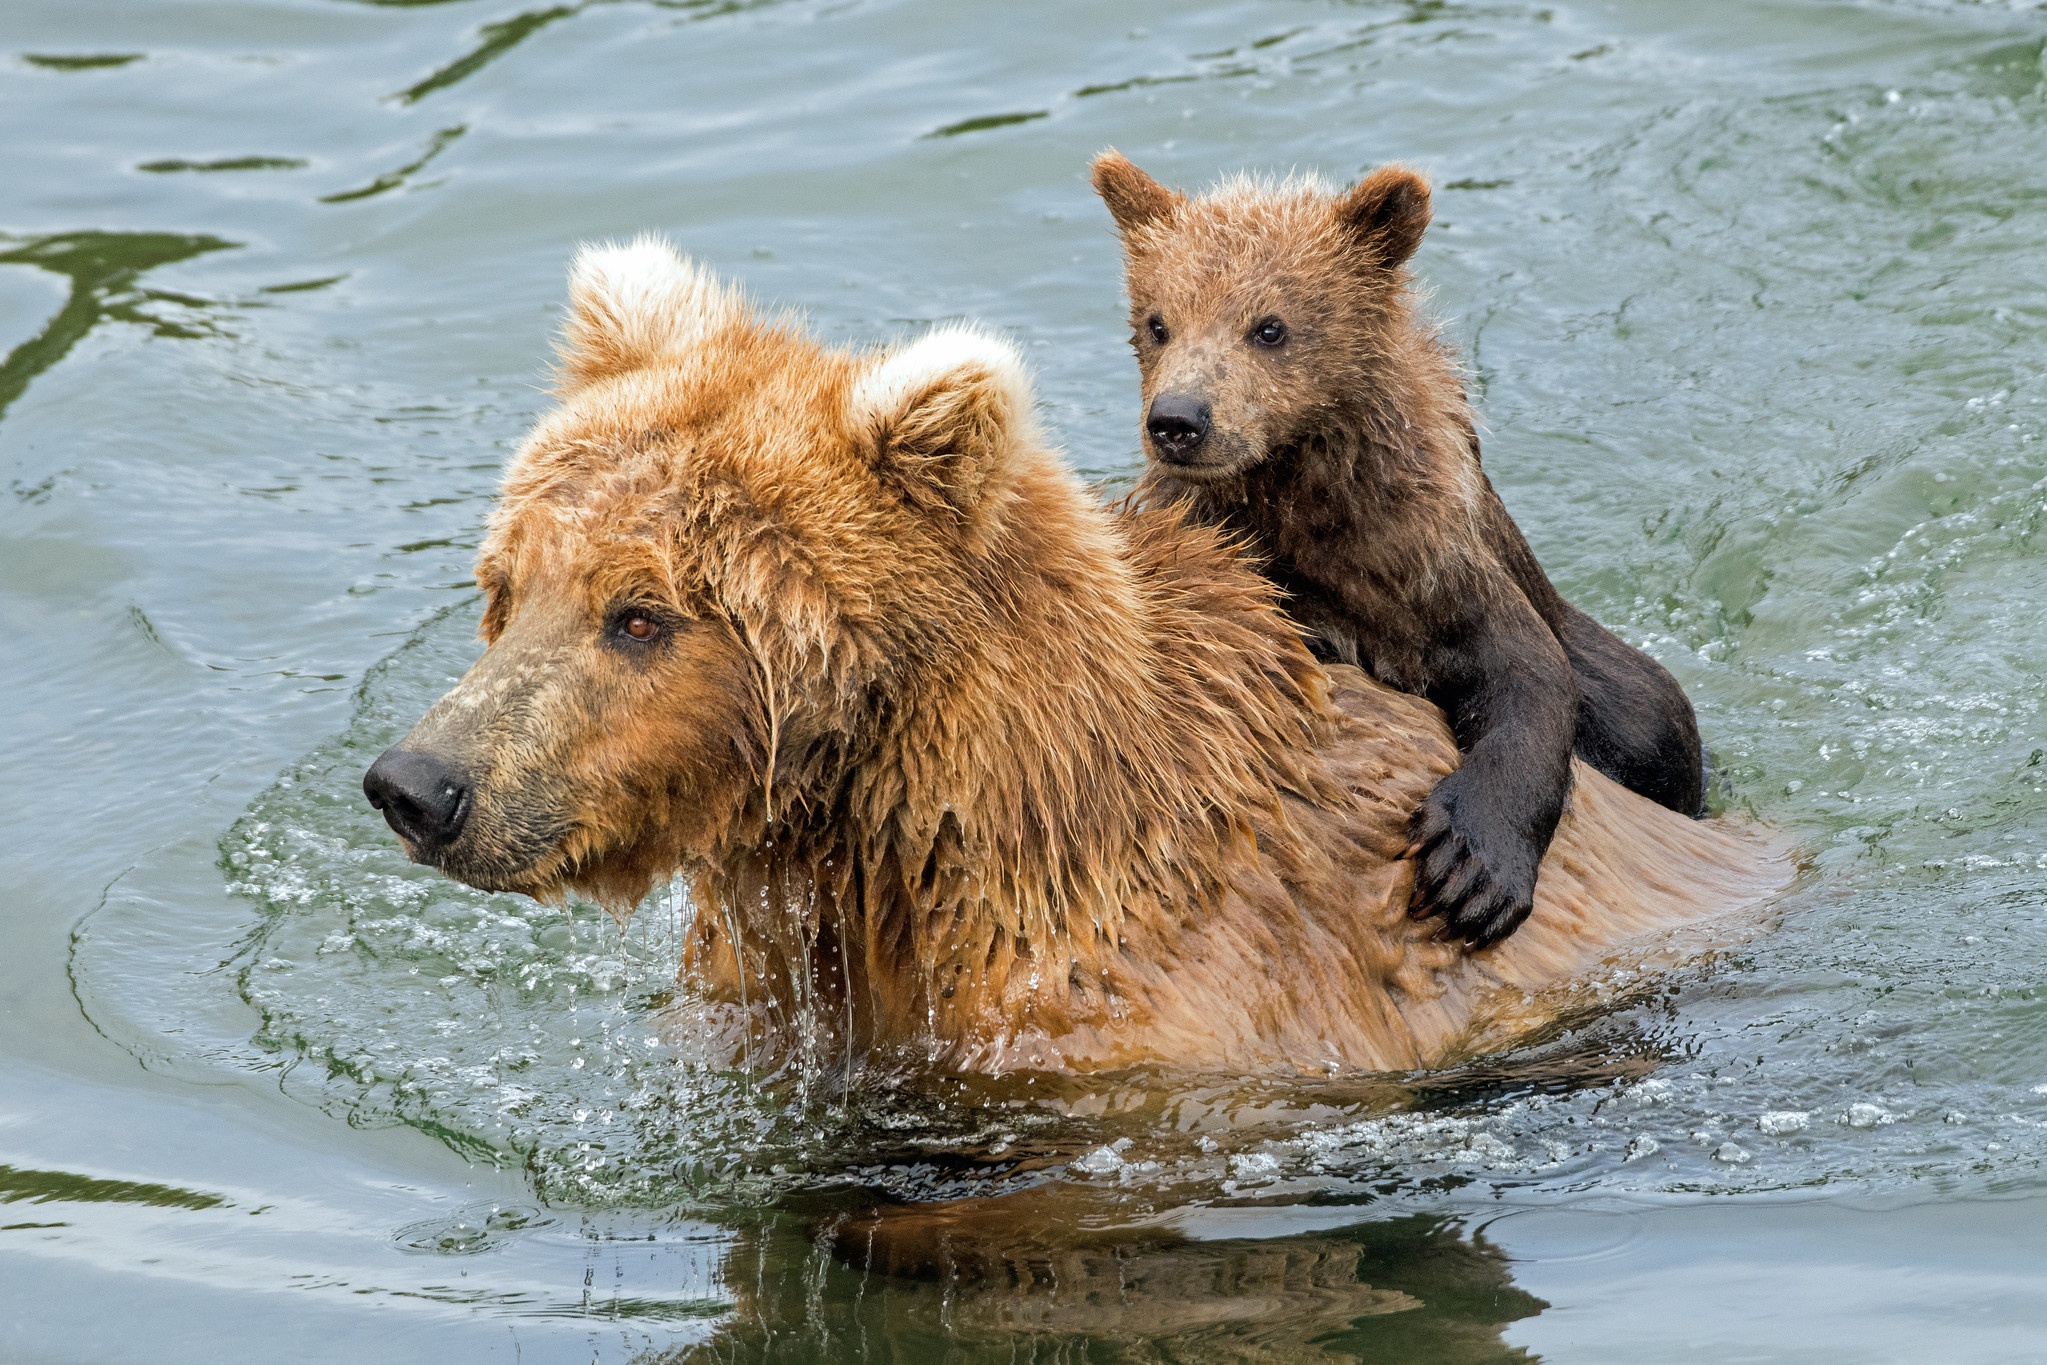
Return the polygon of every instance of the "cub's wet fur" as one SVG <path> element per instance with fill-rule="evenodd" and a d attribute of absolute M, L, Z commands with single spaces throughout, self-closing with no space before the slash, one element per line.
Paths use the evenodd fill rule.
<path fill-rule="evenodd" d="M 1340 194 L 1297 180 L 1275 185 L 1235 179 L 1196 199 L 1166 188 L 1112 149 L 1095 160 L 1092 177 L 1122 236 L 1145 412 L 1143 502 L 1186 502 L 1199 519 L 1236 531 L 1287 594 L 1289 608 L 1325 656 L 1361 666 L 1382 682 L 1436 702 L 1449 716 L 1463 760 L 1414 813 L 1411 853 L 1418 860 L 1412 914 L 1445 916 L 1444 933 L 1483 947 L 1512 933 L 1531 912 L 1538 868 L 1570 793 L 1572 753 L 1640 794 L 1688 816 L 1702 811 L 1702 755 L 1694 712 L 1674 677 L 1560 597 L 1483 472 L 1473 417 L 1454 357 L 1416 310 L 1408 264 L 1431 218 L 1429 184 L 1409 168 L 1387 165 Z"/>

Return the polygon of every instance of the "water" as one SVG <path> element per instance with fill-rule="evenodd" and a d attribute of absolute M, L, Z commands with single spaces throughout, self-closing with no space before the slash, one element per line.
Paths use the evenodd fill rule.
<path fill-rule="evenodd" d="M 2047 590 L 2047 10 L 2027 3 L 1036 5 L 273 0 L 65 4 L 0 3 L 0 663 L 8 840 L 0 860 L 0 1354 L 20 1360 L 214 1360 L 229 1341 L 307 1360 L 1278 1360 L 2039 1359 L 2047 1356 L 2047 982 L 2047 768 L 2038 605 Z M 1670 666 L 1693 694 L 1735 803 L 1792 832 L 1813 870 L 1762 934 L 1459 1072 L 1280 1086 L 1185 1076 L 959 1083 L 912 1075 L 845 1090 L 697 1066 L 669 967 L 686 904 L 661 898 L 622 931 L 599 912 L 482 896 L 407 867 L 354 790 L 361 769 L 473 655 L 468 563 L 501 461 L 535 413 L 567 255 L 578 240 L 656 228 L 841 341 L 975 315 L 1014 334 L 1036 364 L 1049 426 L 1092 475 L 1133 470 L 1135 395 L 1108 221 L 1085 187 L 1086 158 L 1111 142 L 1169 181 L 1247 166 L 1349 174 L 1393 156 L 1424 164 L 1441 192 L 1419 265 L 1476 373 L 1493 479 L 1564 591 Z"/>

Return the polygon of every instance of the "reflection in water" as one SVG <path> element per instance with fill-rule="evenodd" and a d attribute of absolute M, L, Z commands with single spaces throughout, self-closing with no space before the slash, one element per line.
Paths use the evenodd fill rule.
<path fill-rule="evenodd" d="M 437 132 L 430 141 L 425 151 L 416 159 L 392 171 L 380 175 L 366 185 L 320 197 L 319 202 L 328 204 L 349 202 L 379 195 L 404 184 L 408 178 L 429 164 L 467 131 L 466 125 L 457 125 Z"/>
<path fill-rule="evenodd" d="M 124 54 L 88 54 L 76 55 L 54 54 L 24 54 L 24 60 L 35 67 L 64 72 L 116 68 L 142 60 L 145 54 L 129 53 Z"/>
<path fill-rule="evenodd" d="M 468 78 L 543 28 L 609 0 L 582 0 L 574 4 L 563 4 L 519 14 L 478 27 L 478 45 L 460 57 L 440 67 L 412 85 L 390 97 L 409 105 Z M 778 0 L 646 0 L 656 8 L 685 12 L 689 20 L 707 19 L 748 10 Z M 363 0 L 367 3 L 386 5 L 418 5 L 444 3 L 448 0 Z M 998 122 L 1018 121 L 1016 116 L 1000 116 Z M 1031 113 L 1020 117 L 1027 119 L 1043 116 Z"/>
<path fill-rule="evenodd" d="M 149 269 L 240 245 L 210 236 L 89 231 L 40 237 L 0 253 L 0 264 L 30 265 L 69 277 L 71 295 L 40 333 L 14 348 L 0 364 L 0 415 L 25 390 L 33 378 L 54 365 L 103 318 L 148 325 L 157 336 L 192 338 L 214 334 L 204 320 L 178 319 L 147 307 L 154 303 L 189 309 L 208 306 L 210 301 L 162 291 L 137 288 L 136 280 Z"/>
<path fill-rule="evenodd" d="M 1024 123 L 1048 117 L 1049 110 L 1035 110 L 973 117 L 943 126 L 926 135 L 930 138 L 951 137 Z"/>
<path fill-rule="evenodd" d="M 562 5 L 525 13 L 484 25 L 477 31 L 481 42 L 474 49 L 438 69 L 393 97 L 407 104 L 415 103 L 433 92 L 453 85 L 473 74 L 549 24 L 578 13 L 588 5 L 584 4 Z"/>
<path fill-rule="evenodd" d="M 1497 1363 L 1531 1358 L 1501 1341 L 1501 1328 L 1549 1306 L 1513 1286 L 1505 1258 L 1483 1238 L 1440 1218 L 1417 1215 L 1288 1237 L 1233 1236 L 1230 1226 L 1186 1227 L 1193 1219 L 1122 1223 L 1034 1200 L 1035 1193 L 1017 1197 L 776 1219 L 742 1238 L 725 1260 L 724 1280 L 735 1307 L 710 1341 L 641 1358 L 642 1365 L 828 1360 L 1281 1362 L 1315 1358 Z"/>
<path fill-rule="evenodd" d="M 179 158 L 162 159 L 138 164 L 137 170 L 152 173 L 202 172 L 231 172 L 261 170 L 295 170 L 304 168 L 310 163 L 300 158 L 255 155 L 200 161 Z"/>
<path fill-rule="evenodd" d="M 259 292 L 266 294 L 280 294 L 310 292 L 326 289 L 349 278 L 347 273 L 261 287 Z"/>
<path fill-rule="evenodd" d="M 151 1183 L 80 1175 L 68 1172 L 17 1168 L 0 1164 L 0 1203 L 31 1202 L 37 1203 L 62 1202 L 127 1203 L 200 1210 L 229 1206 L 224 1196 Z"/>

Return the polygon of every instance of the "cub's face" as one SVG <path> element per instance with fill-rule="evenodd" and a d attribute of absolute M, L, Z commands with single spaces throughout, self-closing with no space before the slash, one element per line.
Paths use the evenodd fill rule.
<path fill-rule="evenodd" d="M 1315 429 L 1347 400 L 1346 386 L 1365 381 L 1405 294 L 1405 264 L 1429 221 L 1427 182 L 1405 168 L 1386 167 L 1341 196 L 1296 183 L 1272 188 L 1235 181 L 1196 201 L 1167 189 L 1112 151 L 1095 161 L 1094 182 L 1115 217 L 1125 250 L 1133 340 L 1142 382 L 1144 448 L 1149 460 L 1189 483 L 1215 483 L 1237 477 Z"/>
<path fill-rule="evenodd" d="M 1291 438 L 1326 404 L 1333 333 L 1340 343 L 1345 321 L 1315 282 L 1316 263 L 1252 239 L 1226 260 L 1202 269 L 1167 242 L 1131 256 L 1131 342 L 1140 367 L 1144 446 L 1148 458 L 1190 482 L 1216 482 L 1244 472 Z"/>

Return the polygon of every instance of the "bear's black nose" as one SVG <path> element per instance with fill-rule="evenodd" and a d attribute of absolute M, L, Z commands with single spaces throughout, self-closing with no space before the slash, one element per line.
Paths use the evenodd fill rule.
<path fill-rule="evenodd" d="M 371 807 L 381 810 L 392 829 L 422 851 L 445 847 L 457 837 L 470 811 L 470 785 L 457 767 L 428 753 L 394 747 L 385 751 L 366 773 L 362 787 Z"/>
<path fill-rule="evenodd" d="M 1211 427 L 1211 408 L 1207 402 L 1185 394 L 1163 394 L 1154 399 L 1147 415 L 1146 430 L 1161 458 L 1169 462 L 1184 464 L 1205 439 Z"/>

